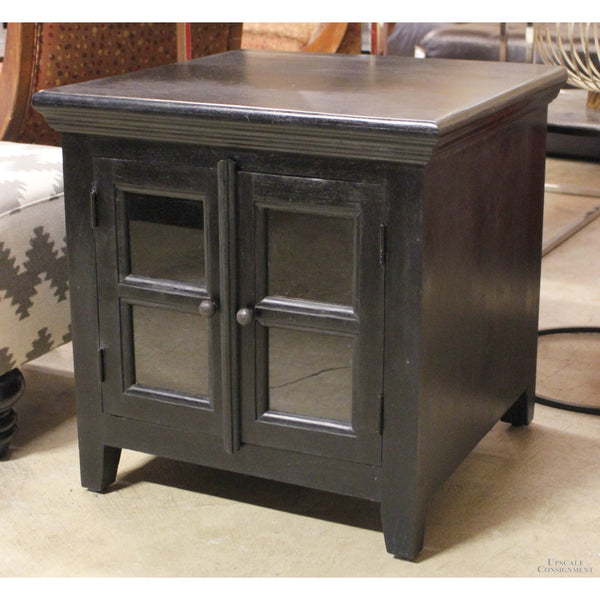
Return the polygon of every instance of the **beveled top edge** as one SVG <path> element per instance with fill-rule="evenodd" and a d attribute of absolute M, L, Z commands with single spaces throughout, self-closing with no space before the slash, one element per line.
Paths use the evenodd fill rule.
<path fill-rule="evenodd" d="M 416 59 L 407 57 L 301 53 L 239 50 L 111 77 L 83 82 L 40 92 L 33 104 L 43 112 L 43 106 L 59 105 L 83 108 L 90 103 L 107 109 L 128 106 L 128 110 L 142 110 L 162 114 L 164 109 L 222 119 L 263 118 L 283 124 L 293 119 L 362 125 L 366 127 L 397 126 L 402 130 L 414 125 L 418 130 L 424 123 L 435 123 L 442 134 L 479 117 L 492 107 L 513 102 L 525 96 L 531 97 L 550 87 L 563 85 L 566 77 L 563 68 L 540 65 L 440 59 Z"/>
<path fill-rule="evenodd" d="M 556 96 L 566 77 L 563 69 L 539 65 L 356 55 L 332 55 L 255 51 L 234 51 L 190 61 L 38 92 L 32 103 L 59 132 L 240 147 L 425 163 L 436 145 L 449 144 L 455 137 L 468 135 L 486 118 L 513 110 L 526 111 L 533 105 L 547 104 Z"/>

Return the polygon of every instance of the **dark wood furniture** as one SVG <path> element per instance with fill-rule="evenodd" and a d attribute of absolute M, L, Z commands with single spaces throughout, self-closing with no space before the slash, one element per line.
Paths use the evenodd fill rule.
<path fill-rule="evenodd" d="M 354 56 L 238 51 L 151 70 L 39 92 L 33 102 L 63 138 L 76 383 L 83 486 L 100 492 L 115 479 L 121 448 L 131 449 L 379 501 L 388 552 L 412 560 L 422 547 L 427 499 L 500 418 L 519 426 L 531 421 L 534 400 L 547 104 L 565 81 L 562 69 L 541 66 Z"/>

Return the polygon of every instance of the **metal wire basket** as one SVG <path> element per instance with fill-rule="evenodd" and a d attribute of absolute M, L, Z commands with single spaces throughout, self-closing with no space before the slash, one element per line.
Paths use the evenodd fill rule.
<path fill-rule="evenodd" d="M 562 66 L 568 71 L 568 84 L 588 91 L 587 107 L 600 110 L 600 23 L 536 23 L 534 29 L 535 47 L 540 58 L 545 64 Z"/>

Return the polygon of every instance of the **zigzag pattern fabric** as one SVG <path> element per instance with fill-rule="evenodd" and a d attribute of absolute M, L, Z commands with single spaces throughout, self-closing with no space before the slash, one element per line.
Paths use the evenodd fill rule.
<path fill-rule="evenodd" d="M 37 145 L 0 142 L 0 375 L 33 359 L 70 340 L 70 316 L 62 173 L 62 157 L 60 148 Z"/>

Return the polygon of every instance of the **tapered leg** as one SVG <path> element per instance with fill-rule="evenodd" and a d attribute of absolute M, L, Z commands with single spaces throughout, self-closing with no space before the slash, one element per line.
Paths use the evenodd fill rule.
<path fill-rule="evenodd" d="M 25 381 L 23 376 L 19 369 L 13 369 L 0 377 L 0 457 L 2 457 L 7 453 L 11 439 L 16 431 L 17 416 L 13 406 L 22 395 L 25 388 Z"/>
<path fill-rule="evenodd" d="M 383 532 L 387 551 L 399 558 L 410 560 L 414 560 L 422 549 L 424 540 L 426 509 L 425 503 L 420 503 L 397 499 L 396 502 L 390 501 L 382 501 L 381 510 Z"/>
<path fill-rule="evenodd" d="M 80 441 L 80 458 L 81 480 L 82 486 L 87 488 L 92 491 L 100 492 L 104 492 L 109 485 L 115 481 L 116 477 L 121 453 L 121 449 L 102 445 L 91 446 L 91 444 Z"/>
<path fill-rule="evenodd" d="M 535 394 L 529 390 L 523 393 L 508 410 L 501 419 L 503 422 L 507 422 L 515 426 L 522 426 L 529 425 L 533 418 L 535 399 Z"/>

